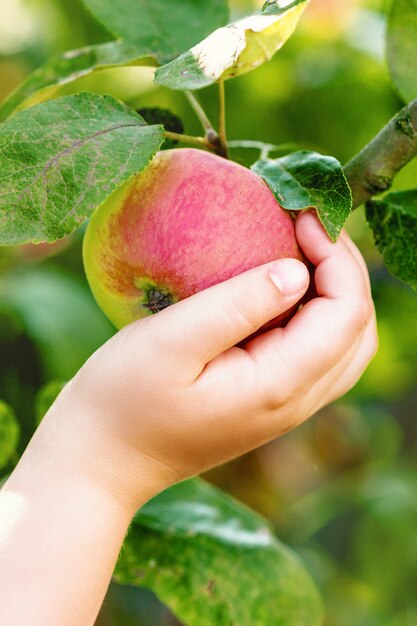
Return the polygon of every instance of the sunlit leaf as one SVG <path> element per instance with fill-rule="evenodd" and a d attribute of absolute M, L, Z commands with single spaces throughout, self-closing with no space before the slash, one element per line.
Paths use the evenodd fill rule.
<path fill-rule="evenodd" d="M 310 208 L 316 208 L 320 220 L 333 241 L 337 239 L 350 213 L 352 205 L 352 195 L 341 165 L 335 158 L 310 151 L 302 150 L 277 159 L 258 160 L 251 169 L 265 180 L 273 192 L 281 206 L 289 210 L 300 210 Z"/>
<path fill-rule="evenodd" d="M 181 0 L 180 2 L 171 0 L 83 0 L 84 4 L 99 21 L 113 34 L 137 45 L 144 53 L 155 55 L 159 62 L 165 62 L 179 55 L 215 29 L 227 22 L 228 18 L 228 9 L 227 0 Z"/>
<path fill-rule="evenodd" d="M 5 119 L 16 110 L 35 105 L 57 96 L 63 86 L 95 72 L 110 68 L 126 66 L 156 66 L 158 63 L 155 56 L 141 53 L 137 46 L 123 41 L 115 41 L 102 44 L 98 44 L 67 52 L 58 57 L 54 57 L 32 73 L 6 100 L 0 108 L 0 121 Z"/>
<path fill-rule="evenodd" d="M 278 15 L 284 13 L 290 9 L 299 5 L 306 1 L 304 0 L 266 0 L 262 8 L 261 13 L 265 15 Z"/>
<path fill-rule="evenodd" d="M 194 479 L 170 488 L 143 507 L 136 516 L 116 567 L 116 581 L 151 588 L 186 626 L 229 626 L 233 624 L 241 626 L 319 626 L 321 622 L 321 603 L 314 585 L 297 557 L 275 538 L 267 522 L 223 493 L 199 479 Z"/>
<path fill-rule="evenodd" d="M 388 21 L 387 50 L 387 55 L 388 63 L 393 81 L 400 93 L 407 102 L 417 98 L 417 85 L 415 68 L 417 67 L 417 0 L 393 0 Z"/>
<path fill-rule="evenodd" d="M 382 199 L 377 199 L 369 201 L 366 206 L 366 215 L 373 232 L 376 245 L 381 253 L 388 268 L 393 275 L 410 285 L 413 289 L 417 291 L 417 190 L 409 190 L 390 193 Z"/>
<path fill-rule="evenodd" d="M 95 72 L 110 68 L 125 66 L 157 66 L 174 58 L 186 50 L 215 29 L 227 23 L 228 17 L 227 0 L 183 0 L 175 4 L 170 0 L 155 0 L 148 2 L 141 0 L 85 0 L 83 4 L 112 32 L 123 39 L 93 45 L 67 52 L 60 56 L 51 59 L 32 73 L 0 107 L 0 120 L 4 120 L 15 110 L 34 105 L 57 96 L 62 86 Z"/>
<path fill-rule="evenodd" d="M 287 8 L 271 7 L 264 13 L 257 13 L 237 21 L 215 31 L 203 41 L 170 63 L 158 69 L 155 75 L 155 83 L 174 89 L 182 89 L 197 90 L 219 81 L 225 80 L 250 71 L 269 60 L 283 45 L 292 34 L 309 0 L 300 0 L 290 4 Z"/>
<path fill-rule="evenodd" d="M 51 242 L 72 232 L 119 186 L 133 175 L 143 170 L 154 156 L 163 140 L 163 126 L 147 126 L 143 119 L 133 110 L 110 97 L 83 93 L 54 100 L 20 112 L 0 125 L 0 244 L 14 244 L 46 241 Z"/>

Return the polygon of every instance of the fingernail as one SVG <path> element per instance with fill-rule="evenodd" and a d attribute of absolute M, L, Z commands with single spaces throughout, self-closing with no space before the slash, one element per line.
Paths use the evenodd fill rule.
<path fill-rule="evenodd" d="M 306 289 L 308 278 L 308 271 L 305 265 L 300 261 L 292 259 L 283 259 L 275 262 L 271 265 L 269 272 L 272 281 L 281 293 L 288 296 L 294 295 Z"/>

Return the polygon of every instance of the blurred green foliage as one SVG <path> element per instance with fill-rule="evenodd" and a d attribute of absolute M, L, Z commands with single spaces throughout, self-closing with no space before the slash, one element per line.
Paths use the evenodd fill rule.
<path fill-rule="evenodd" d="M 16 450 L 19 438 L 19 434 L 20 428 L 13 410 L 7 404 L 0 400 L 0 468 L 6 466 L 12 457 L 16 454 Z"/>
<path fill-rule="evenodd" d="M 380 352 L 355 389 L 339 402 L 327 408 L 299 430 L 209 474 L 211 480 L 270 518 L 281 539 L 298 549 L 322 590 L 326 607 L 326 626 L 408 626 L 417 623 L 417 434 L 416 430 L 417 382 L 417 296 L 408 288 L 388 275 L 374 246 L 361 209 L 350 218 L 348 229 L 365 256 L 370 269 L 380 329 Z M 296 34 L 270 64 L 227 84 L 228 135 L 234 139 L 256 139 L 279 144 L 289 142 L 335 156 L 344 163 L 369 141 L 402 104 L 389 81 L 383 53 L 383 42 L 386 1 L 376 0 L 313 0 Z M 81 231 L 57 244 L 0 249 L 0 396 L 16 413 L 21 428 L 20 452 L 33 432 L 39 415 L 39 390 L 51 381 L 69 380 L 92 352 L 114 333 L 89 294 L 81 263 Z M 0 100 L 51 54 L 110 38 L 95 22 L 76 0 L 1 0 L 0 5 Z M 172 109 L 185 123 L 185 133 L 197 134 L 201 131 L 183 95 L 153 86 L 150 68 L 106 71 L 78 82 L 62 93 L 88 89 L 120 97 L 136 108 L 160 106 Z M 102 626 L 173 624 L 177 623 L 149 593 L 133 589 L 111 588 L 98 623 Z M 396 178 L 395 190 L 415 186 L 417 162 L 412 163 Z M 216 90 L 210 87 L 199 95 L 211 118 L 217 117 Z M 249 165 L 260 156 L 257 150 L 235 149 L 232 158 Z M 235 17 L 263 3 L 247 0 L 231 1 Z M 15 460 L 12 455 L 1 472 L 11 471 Z"/>

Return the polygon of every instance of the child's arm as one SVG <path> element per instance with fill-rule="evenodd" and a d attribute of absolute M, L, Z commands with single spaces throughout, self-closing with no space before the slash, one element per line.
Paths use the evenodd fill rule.
<path fill-rule="evenodd" d="M 134 511 L 155 494 L 172 484 L 256 447 L 298 425 L 324 405 L 343 394 L 355 384 L 375 352 L 377 343 L 375 321 L 367 272 L 361 256 L 346 235 L 332 245 L 314 215 L 308 212 L 297 219 L 297 236 L 304 253 L 316 267 L 315 280 L 318 297 L 304 306 L 284 329 L 275 329 L 249 342 L 244 348 L 233 347 L 300 299 L 309 284 L 306 267 L 297 261 L 280 261 L 257 268 L 181 302 L 146 320 L 129 325 L 95 353 L 54 403 L 0 495 L 0 622 L 12 626 L 92 626 L 107 588 L 125 534 Z"/>

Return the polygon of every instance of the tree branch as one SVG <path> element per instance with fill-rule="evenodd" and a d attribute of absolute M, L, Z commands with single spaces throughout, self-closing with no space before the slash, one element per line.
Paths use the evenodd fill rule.
<path fill-rule="evenodd" d="M 353 194 L 353 208 L 357 208 L 372 197 L 386 191 L 390 188 L 397 173 L 417 155 L 417 100 L 416 99 L 400 111 L 363 150 L 350 161 L 346 165 L 344 169 Z"/>

